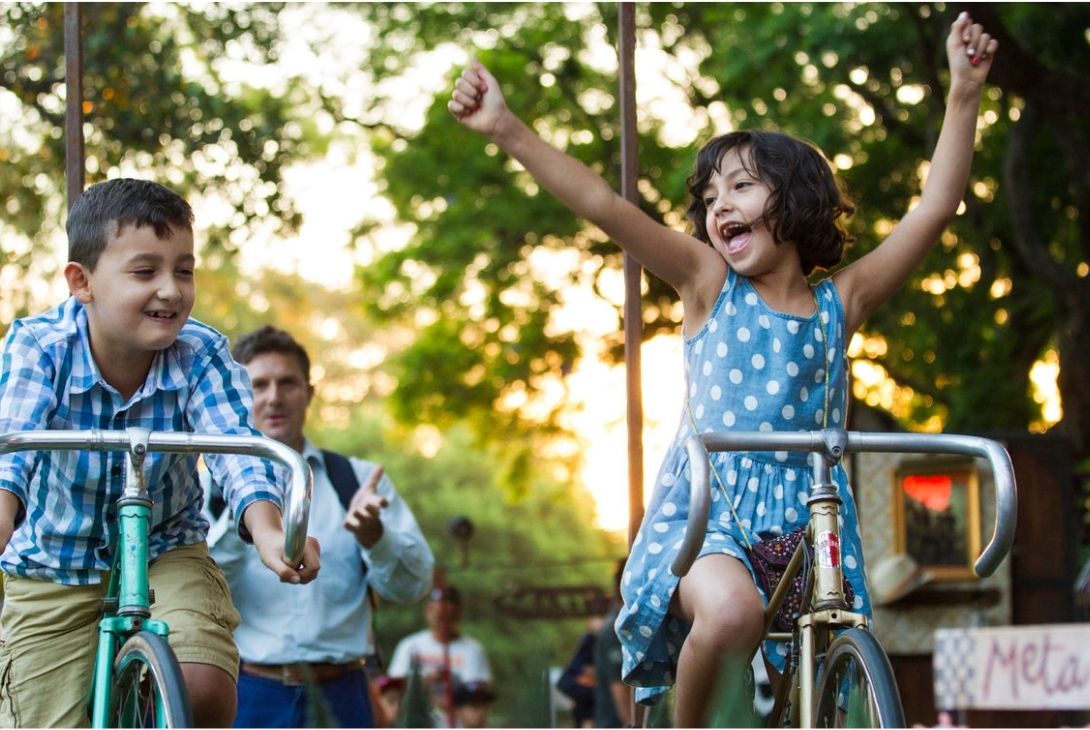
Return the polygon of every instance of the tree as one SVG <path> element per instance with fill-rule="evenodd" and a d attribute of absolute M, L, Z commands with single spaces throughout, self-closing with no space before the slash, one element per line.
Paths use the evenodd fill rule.
<path fill-rule="evenodd" d="M 910 395 L 898 410 L 905 421 L 922 426 L 937 415 L 952 430 L 1022 429 L 1039 417 L 1028 377 L 1032 365 L 1052 346 L 1060 350 L 1064 427 L 1081 455 L 1089 454 L 1087 239 L 1079 214 L 1086 200 L 1087 48 L 1082 36 L 1090 9 L 1079 5 L 1014 4 L 968 8 L 1002 42 L 999 58 L 983 103 L 978 150 L 964 210 L 910 284 L 863 327 L 869 345 L 856 356 L 876 363 Z M 873 247 L 909 206 L 920 185 L 920 162 L 930 155 L 943 113 L 944 39 L 957 8 L 931 4 L 672 4 L 640 6 L 637 18 L 644 46 L 659 46 L 680 71 L 670 78 L 691 104 L 668 114 L 689 117 L 697 132 L 680 143 L 666 140 L 664 115 L 640 112 L 643 208 L 678 226 L 687 202 L 684 182 L 697 142 L 730 126 L 774 126 L 815 141 L 841 171 L 862 208 L 852 222 L 857 256 Z M 386 191 L 402 218 L 418 227 L 413 244 L 380 257 L 360 278 L 383 292 L 370 309 L 392 320 L 426 307 L 436 319 L 398 359 L 402 374 L 426 361 L 436 382 L 457 382 L 482 372 L 468 392 L 398 391 L 401 413 L 450 414 L 491 407 L 514 389 L 533 392 L 542 375 L 562 376 L 578 353 L 569 334 L 550 330 L 541 312 L 557 302 L 562 284 L 550 286 L 534 267 L 535 257 L 552 250 L 579 252 L 568 276 L 599 282 L 619 268 L 620 256 L 598 232 L 575 220 L 498 151 L 460 129 L 445 111 L 446 94 L 440 94 L 419 133 L 375 141 L 383 160 Z M 615 182 L 619 167 L 615 69 L 590 51 L 613 40 L 615 7 L 443 4 L 416 7 L 388 4 L 360 8 L 384 39 L 371 51 L 374 65 L 396 75 L 416 56 L 454 43 L 474 50 L 496 73 L 510 102 L 538 131 Z M 679 329 L 674 293 L 647 276 L 645 298 L 645 335 Z"/>
<path fill-rule="evenodd" d="M 293 202 L 281 193 L 282 169 L 294 161 L 322 151 L 326 140 L 316 127 L 311 93 L 293 77 L 284 78 L 278 90 L 256 87 L 224 76 L 222 60 L 266 64 L 277 60 L 280 5 L 204 6 L 199 11 L 184 5 L 103 3 L 83 5 L 85 154 L 88 185 L 119 173 L 154 177 L 174 187 L 192 202 L 213 202 L 222 213 L 208 228 L 207 248 L 232 251 L 257 231 L 292 232 L 300 221 Z M 16 285 L 33 276 L 54 277 L 63 262 L 48 254 L 63 225 L 65 184 L 63 4 L 6 3 L 0 6 L 0 101 L 5 122 L 0 128 L 0 204 L 5 212 L 0 228 L 5 240 L 1 265 L 12 278 L 0 277 L 0 296 L 8 302 L 6 321 L 27 311 L 29 288 Z"/>
<path fill-rule="evenodd" d="M 333 82 L 312 85 L 291 73 L 267 88 L 235 81 L 220 64 L 223 59 L 245 59 L 258 68 L 279 58 L 284 8 L 278 5 L 203 7 L 101 4 L 84 6 L 85 80 L 88 183 L 119 174 L 161 178 L 193 202 L 217 203 L 218 221 L 197 221 L 204 238 L 195 315 L 233 338 L 270 321 L 292 332 L 312 353 L 319 395 L 312 424 L 321 443 L 383 462 L 413 507 L 445 571 L 465 588 L 473 612 L 466 626 L 487 644 L 499 675 L 510 681 L 497 708 L 513 717 L 536 718 L 511 724 L 542 725 L 548 721 L 540 694 L 542 670 L 565 658 L 579 629 L 572 621 L 543 624 L 528 637 L 516 621 L 499 613 L 489 599 L 516 584 L 608 583 L 614 557 L 622 551 L 617 539 L 592 527 L 590 498 L 570 482 L 575 458 L 551 458 L 525 447 L 501 462 L 479 450 L 447 419 L 447 444 L 431 457 L 420 454 L 413 426 L 387 425 L 382 398 L 394 387 L 383 373 L 381 351 L 393 348 L 405 332 L 395 327 L 380 332 L 355 304 L 359 292 L 334 291 L 274 270 L 243 276 L 236 253 L 242 245 L 292 233 L 301 221 L 293 203 L 282 191 L 283 172 L 290 164 L 323 153 L 338 119 L 377 135 L 393 133 L 382 114 L 350 117 L 343 95 L 331 101 Z M 0 223 L 3 256 L 0 297 L 0 326 L 41 303 L 26 282 L 56 278 L 62 259 L 51 254 L 64 217 L 64 92 L 61 5 L 7 4 L 0 7 L 0 203 L 7 214 Z M 388 655 L 399 637 L 413 627 L 418 612 L 387 607 L 380 612 L 380 642 Z M 454 514 L 468 515 L 477 526 L 468 564 L 462 565 L 447 526 Z"/>

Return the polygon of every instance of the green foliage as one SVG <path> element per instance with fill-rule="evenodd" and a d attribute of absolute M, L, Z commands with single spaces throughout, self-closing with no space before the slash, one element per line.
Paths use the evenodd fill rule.
<path fill-rule="evenodd" d="M 1069 431 L 1083 453 L 1090 426 L 1090 380 L 1081 343 L 1090 340 L 1086 237 L 1079 211 L 1085 208 L 1090 179 L 1084 165 L 1090 129 L 1086 5 L 1013 4 L 967 8 L 1002 44 L 983 103 L 978 148 L 964 212 L 905 288 L 864 326 L 864 334 L 885 340 L 885 353 L 866 355 L 916 395 L 899 417 L 919 425 L 938 415 L 950 430 L 1022 429 L 1041 415 L 1027 378 L 1032 364 L 1050 347 L 1058 347 L 1066 375 L 1060 379 Z M 812 140 L 838 165 L 860 208 L 851 225 L 857 243 L 848 260 L 870 251 L 911 205 L 920 188 L 920 164 L 931 155 L 943 114 L 946 76 L 945 39 L 956 10 L 940 4 L 657 3 L 637 8 L 641 45 L 658 45 L 688 69 L 670 77 L 692 106 L 675 112 L 692 117 L 698 142 L 724 130 L 711 111 L 725 106 L 732 126 L 775 127 Z M 447 352 L 447 377 L 480 369 L 504 375 L 448 397 L 430 390 L 422 411 L 458 413 L 485 407 L 516 386 L 534 391 L 529 353 L 504 357 L 506 345 L 497 334 L 502 323 L 519 322 L 519 338 L 541 323 L 525 317 L 566 282 L 549 287 L 525 259 L 538 248 L 576 250 L 597 283 L 603 271 L 618 271 L 622 260 L 601 236 L 573 218 L 482 138 L 473 139 L 443 111 L 449 91 L 438 94 L 423 130 L 375 150 L 385 161 L 387 192 L 403 220 L 414 222 L 420 232 L 413 245 L 385 255 L 360 278 L 385 293 L 374 301 L 373 313 L 392 322 L 424 307 L 450 323 L 423 331 L 404 361 Z M 386 34 L 371 55 L 394 75 L 420 54 L 453 42 L 481 58 L 495 73 L 512 108 L 550 140 L 617 182 L 619 132 L 615 74 L 590 63 L 586 50 L 601 38 L 615 39 L 614 6 L 524 5 L 475 6 L 382 4 L 359 11 Z M 679 221 L 687 204 L 684 180 L 695 149 L 690 143 L 668 145 L 660 135 L 667 118 L 639 110 L 643 207 Z M 644 302 L 646 337 L 678 328 L 673 293 L 651 278 Z M 556 375 L 572 357 L 565 333 L 549 333 L 534 353 Z M 407 389 L 398 411 L 409 414 L 423 401 Z M 529 298 L 505 297 L 520 279 Z M 459 345 L 450 332 L 475 332 Z M 1032 61 L 1034 78 L 1020 70 Z"/>
<path fill-rule="evenodd" d="M 277 92 L 224 77 L 223 60 L 264 64 L 277 60 L 281 4 L 185 6 L 132 3 L 82 4 L 84 122 L 86 184 L 123 174 L 150 177 L 170 185 L 193 202 L 202 197 L 227 208 L 222 220 L 208 232 L 210 249 L 233 250 L 258 226 L 290 235 L 300 224 L 299 212 L 280 187 L 284 167 L 322 150 L 323 141 L 310 120 L 309 92 L 290 77 Z M 60 270 L 56 259 L 41 256 L 62 229 L 65 205 L 65 90 L 64 3 L 5 3 L 0 10 L 0 103 L 5 121 L 0 127 L 0 206 L 5 212 L 1 229 L 6 239 L 19 235 L 33 243 L 29 250 L 6 244 L 0 264 L 53 277 Z M 4 287 L 0 292 L 21 315 L 27 312 L 29 290 L 25 287 Z"/>

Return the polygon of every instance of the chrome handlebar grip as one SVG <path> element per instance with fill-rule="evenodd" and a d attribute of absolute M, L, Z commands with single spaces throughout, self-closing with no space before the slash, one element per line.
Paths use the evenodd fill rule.
<path fill-rule="evenodd" d="M 991 538 L 973 567 L 981 578 L 991 575 L 1010 551 L 1013 544 L 1017 522 L 1017 490 L 1013 467 L 1007 450 L 996 441 L 979 437 L 951 434 L 927 434 L 865 433 L 849 432 L 849 451 L 959 454 L 983 458 L 989 462 L 993 473 L 996 504 L 996 514 Z"/>

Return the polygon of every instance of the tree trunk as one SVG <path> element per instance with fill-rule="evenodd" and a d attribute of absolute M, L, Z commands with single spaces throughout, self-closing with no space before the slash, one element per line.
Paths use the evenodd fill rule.
<path fill-rule="evenodd" d="M 1063 420 L 1058 428 L 1071 439 L 1077 460 L 1090 457 L 1090 297 L 1084 292 L 1082 297 L 1069 297 L 1057 330 L 1057 335 L 1060 367 L 1057 384 L 1061 394 L 1063 409 Z"/>

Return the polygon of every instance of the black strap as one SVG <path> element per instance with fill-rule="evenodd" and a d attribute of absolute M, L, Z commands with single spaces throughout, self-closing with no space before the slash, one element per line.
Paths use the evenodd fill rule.
<path fill-rule="evenodd" d="M 336 491 L 344 508 L 348 510 L 352 498 L 360 485 L 357 475 L 349 459 L 344 455 L 323 449 L 322 452 L 324 465 L 329 479 Z"/>
<path fill-rule="evenodd" d="M 328 476 L 344 508 L 348 511 L 352 498 L 361 484 L 349 459 L 345 456 L 335 452 L 322 449 L 322 453 L 324 466 Z M 213 485 L 209 499 L 209 509 L 214 519 L 218 519 L 227 506 L 218 485 Z"/>
<path fill-rule="evenodd" d="M 211 482 L 208 497 L 208 507 L 213 519 L 218 519 L 228 505 L 223 497 L 222 491 L 215 482 Z"/>

